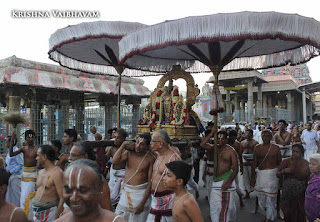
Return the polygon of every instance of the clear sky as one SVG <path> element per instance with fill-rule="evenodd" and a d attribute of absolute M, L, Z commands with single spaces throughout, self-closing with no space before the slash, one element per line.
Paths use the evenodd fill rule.
<path fill-rule="evenodd" d="M 0 7 L 0 59 L 6 58 L 15 55 L 20 58 L 54 64 L 58 64 L 48 59 L 49 39 L 50 35 L 58 29 L 83 22 L 90 22 L 99 20 L 139 22 L 149 25 L 168 20 L 197 15 L 203 15 L 219 13 L 245 11 L 274 11 L 288 13 L 296 13 L 305 16 L 314 18 L 320 22 L 319 4 L 319 0 L 307 0 L 303 1 L 291 0 L 270 0 L 266 1 L 256 0 L 230 0 L 226 1 L 206 0 L 197 0 L 193 1 L 183 0 L 160 0 L 156 1 L 148 0 L 96 0 L 84 1 L 62 0 L 47 1 L 45 0 L 1 0 Z M 33 11 L 37 10 L 42 11 L 61 10 L 100 11 L 100 19 L 95 19 L 85 18 L 81 19 L 67 18 L 55 18 L 51 16 L 50 18 L 12 18 L 11 14 L 13 10 L 29 10 Z M 312 80 L 315 81 L 320 81 L 320 57 L 311 60 L 308 64 Z M 155 89 L 157 81 L 160 77 L 144 77 L 146 87 L 151 89 Z M 194 75 L 196 83 L 201 87 L 212 74 L 198 74 Z M 180 81 L 179 85 L 184 82 Z"/>

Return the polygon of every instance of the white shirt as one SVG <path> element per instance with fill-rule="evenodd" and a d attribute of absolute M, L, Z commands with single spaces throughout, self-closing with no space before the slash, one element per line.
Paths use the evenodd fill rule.
<path fill-rule="evenodd" d="M 309 131 L 306 129 L 302 131 L 301 139 L 306 143 L 305 145 L 305 149 L 308 150 L 312 150 L 317 149 L 317 145 L 316 142 L 320 140 L 319 139 L 317 132 L 314 130 Z"/>
<path fill-rule="evenodd" d="M 89 134 L 88 135 L 88 141 L 95 141 L 95 134 L 91 133 Z"/>

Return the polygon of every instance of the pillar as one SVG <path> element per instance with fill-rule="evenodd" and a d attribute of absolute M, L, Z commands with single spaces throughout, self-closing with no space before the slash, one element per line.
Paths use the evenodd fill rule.
<path fill-rule="evenodd" d="M 231 109 L 230 104 L 231 106 L 230 101 L 230 90 L 226 90 L 226 98 L 225 102 L 226 106 L 226 116 L 225 120 L 226 122 L 230 122 L 231 118 L 231 111 L 230 107 Z"/>
<path fill-rule="evenodd" d="M 84 101 L 79 101 L 75 106 L 76 117 L 75 120 L 75 128 L 77 132 L 81 137 L 83 140 L 87 138 L 84 137 L 84 122 L 85 116 L 84 112 L 85 110 Z"/>
<path fill-rule="evenodd" d="M 267 99 L 267 95 L 263 95 L 263 105 L 262 103 L 263 107 L 262 105 L 263 113 L 263 117 L 265 117 L 265 119 L 268 115 L 268 110 Z"/>
<path fill-rule="evenodd" d="M 61 139 L 62 139 L 63 134 L 65 129 L 66 129 L 70 128 L 69 123 L 69 111 L 70 101 L 68 100 L 62 100 L 60 104 L 59 110 L 58 113 L 58 138 Z"/>
<path fill-rule="evenodd" d="M 235 115 L 235 122 L 239 122 L 240 120 L 239 106 L 238 97 L 236 93 L 234 97 L 235 113 L 234 111 Z"/>
<path fill-rule="evenodd" d="M 48 131 L 47 130 L 48 136 L 47 134 L 48 138 L 48 141 L 50 141 L 58 138 L 56 138 L 56 133 L 55 128 L 56 130 L 55 117 L 55 106 L 53 105 L 48 105 L 47 108 L 48 112 L 47 113 L 48 123 L 47 127 Z"/>
<path fill-rule="evenodd" d="M 137 133 L 137 124 L 140 118 L 140 103 L 134 103 L 133 106 L 133 117 L 132 132 L 132 138 L 136 138 L 135 137 Z"/>
<path fill-rule="evenodd" d="M 241 98 L 240 105 L 240 120 L 241 122 L 245 122 L 245 102 L 243 98 Z"/>
<path fill-rule="evenodd" d="M 105 108 L 105 138 L 108 139 L 109 139 L 108 136 L 108 130 L 113 128 L 113 106 L 114 104 L 110 102 L 105 102 L 104 106 Z"/>
<path fill-rule="evenodd" d="M 43 117 L 42 110 L 42 104 L 40 104 L 34 99 L 31 100 L 31 104 L 30 119 L 31 119 L 30 126 L 31 129 L 34 130 L 36 137 L 35 145 L 38 145 L 43 144 L 43 126 L 42 121 Z"/>
<path fill-rule="evenodd" d="M 258 97 L 257 102 L 257 107 L 258 113 L 257 111 L 258 116 L 262 116 L 263 115 L 262 108 L 263 103 L 262 88 L 262 84 L 259 84 L 258 87 L 258 94 L 257 99 Z"/>
<path fill-rule="evenodd" d="M 253 81 L 251 80 L 249 80 L 248 85 L 248 99 L 247 103 L 248 105 L 248 121 L 249 123 L 253 123 Z"/>
<path fill-rule="evenodd" d="M 289 115 L 288 119 L 289 121 L 293 121 L 294 119 L 293 115 L 294 113 L 294 106 L 292 96 L 292 92 L 290 91 L 288 92 L 287 93 L 287 108 Z"/>
<path fill-rule="evenodd" d="M 303 113 L 303 123 L 306 123 L 307 121 L 307 115 L 306 100 L 306 94 L 305 89 L 303 89 L 302 94 L 302 99 Z"/>

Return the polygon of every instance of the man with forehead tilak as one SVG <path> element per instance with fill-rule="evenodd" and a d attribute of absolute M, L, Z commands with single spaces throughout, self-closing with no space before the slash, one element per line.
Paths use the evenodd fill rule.
<path fill-rule="evenodd" d="M 159 130 L 154 132 L 152 136 L 151 145 L 152 150 L 157 153 L 157 157 L 155 162 L 153 166 L 152 174 L 151 187 L 151 207 L 150 212 L 147 219 L 147 222 L 155 222 L 153 221 L 162 222 L 169 222 L 173 221 L 172 212 L 172 205 L 174 196 L 174 192 L 165 187 L 163 183 L 163 178 L 166 173 L 166 163 L 178 160 L 181 160 L 180 156 L 170 147 L 171 143 L 170 138 L 168 134 L 165 130 Z"/>
<path fill-rule="evenodd" d="M 113 157 L 112 163 L 115 164 L 122 162 L 126 162 L 126 170 L 124 183 L 122 185 L 121 197 L 116 209 L 115 213 L 130 222 L 142 221 L 146 221 L 150 208 L 150 201 L 152 169 L 155 157 L 149 150 L 149 148 L 151 137 L 149 133 L 143 133 L 137 138 L 136 142 L 128 141 L 124 141 Z"/>
<path fill-rule="evenodd" d="M 99 204 L 99 198 L 101 194 L 102 190 L 102 175 L 100 174 L 98 165 L 94 161 L 86 159 L 80 159 L 71 163 L 65 171 L 64 176 L 64 180 L 63 197 L 65 202 L 70 208 L 71 212 L 67 213 L 58 219 L 57 222 L 88 222 L 86 221 L 95 222 L 122 222 L 126 221 L 119 216 L 108 210 L 102 209 Z"/>
<path fill-rule="evenodd" d="M 227 144 L 228 135 L 226 131 L 218 131 L 217 149 L 213 144 L 208 143 L 210 139 L 218 129 L 214 126 L 212 130 L 203 140 L 200 145 L 203 148 L 207 150 L 211 150 L 218 156 L 217 171 L 217 176 L 213 178 L 210 199 L 210 213 L 212 221 L 236 221 L 235 192 L 236 188 L 234 179 L 236 178 L 239 168 L 238 163 L 238 159 L 237 154 L 233 147 Z"/>

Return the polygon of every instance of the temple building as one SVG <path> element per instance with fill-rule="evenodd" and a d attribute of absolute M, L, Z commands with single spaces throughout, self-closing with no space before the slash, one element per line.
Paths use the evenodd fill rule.
<path fill-rule="evenodd" d="M 104 136 L 110 128 L 116 127 L 117 103 L 117 95 L 112 95 L 113 90 L 116 86 L 118 77 L 102 75 L 98 76 L 78 71 L 72 70 L 56 65 L 47 64 L 18 58 L 14 56 L 8 58 L 0 60 L 0 105 L 2 114 L 8 112 L 15 111 L 25 113 L 30 120 L 29 124 L 21 126 L 21 134 L 27 128 L 33 129 L 36 133 L 36 144 L 44 144 L 53 139 L 61 139 L 65 129 L 70 128 L 76 129 L 79 135 L 85 140 L 91 125 L 97 126 L 99 132 Z M 130 132 L 130 137 L 135 136 L 136 125 L 142 114 L 140 107 L 141 99 L 149 97 L 151 93 L 147 87 L 143 86 L 144 81 L 137 78 L 122 77 L 121 90 L 121 127 Z M 11 133 L 10 130 L 3 132 L 7 127 L 5 123 L 0 121 L 1 135 Z M 1 136 L 1 147 L 3 147 L 3 140 Z"/>
<path fill-rule="evenodd" d="M 304 92 L 298 87 L 306 82 L 311 82 L 307 65 L 300 65 L 296 67 L 287 66 L 280 68 L 268 69 L 261 72 L 255 71 L 222 72 L 219 76 L 219 88 L 224 100 L 225 112 L 219 114 L 220 123 L 237 122 L 244 122 L 251 123 L 258 121 L 265 123 L 270 123 L 282 119 L 293 122 L 299 123 L 304 121 L 304 111 L 307 120 L 311 120 L 313 113 L 312 95 Z M 208 109 L 210 112 L 210 95 L 214 78 L 211 77 L 206 85 L 202 88 L 202 94 L 200 99 L 204 118 L 209 118 Z M 303 100 L 305 100 L 305 105 L 307 108 L 303 111 Z"/>

